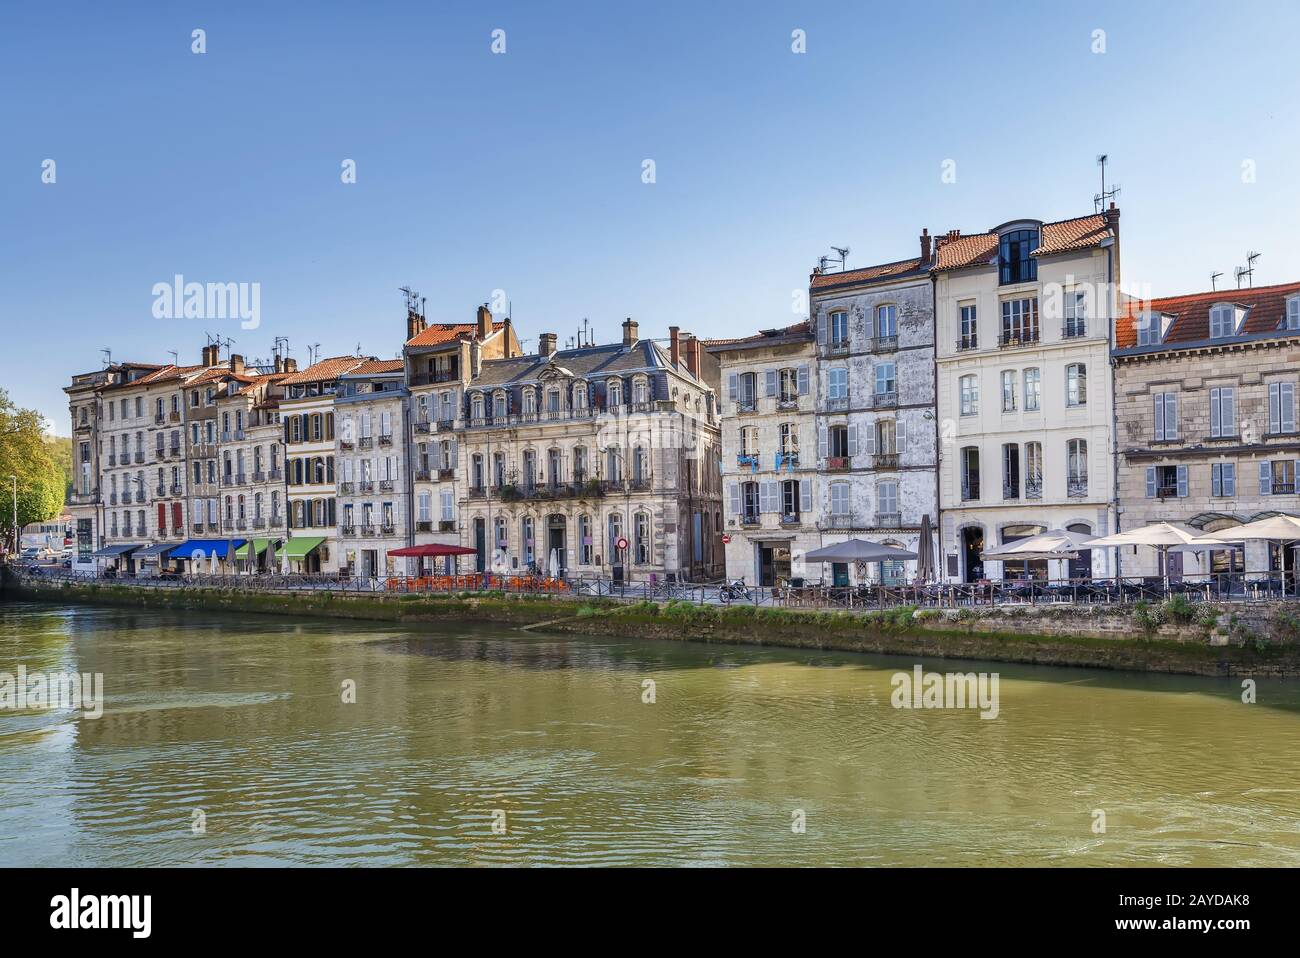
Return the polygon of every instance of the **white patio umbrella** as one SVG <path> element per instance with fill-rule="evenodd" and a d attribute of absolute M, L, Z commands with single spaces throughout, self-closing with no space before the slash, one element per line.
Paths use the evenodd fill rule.
<path fill-rule="evenodd" d="M 548 566 L 548 576 L 553 579 L 559 577 L 559 561 L 558 550 L 554 548 L 550 550 Z"/>
<path fill-rule="evenodd" d="M 215 549 L 210 549 L 208 554 L 209 560 L 209 570 L 210 574 L 215 575 L 217 574 L 217 557 Z"/>
<path fill-rule="evenodd" d="M 1226 543 L 1252 541 L 1277 541 L 1282 544 L 1283 550 L 1300 545 L 1300 518 L 1285 514 L 1278 514 L 1239 526 L 1204 535 L 1202 539 L 1217 543 Z M 1285 570 L 1283 576 L 1283 589 L 1285 592 Z"/>
<path fill-rule="evenodd" d="M 1091 549 L 1111 547 L 1136 546 L 1145 546 L 1153 548 L 1159 553 L 1166 590 L 1169 582 L 1168 569 L 1168 553 L 1171 548 L 1181 547 L 1196 543 L 1198 535 L 1178 528 L 1167 522 L 1157 522 L 1132 529 L 1127 531 L 1093 539 L 1079 547 Z"/>

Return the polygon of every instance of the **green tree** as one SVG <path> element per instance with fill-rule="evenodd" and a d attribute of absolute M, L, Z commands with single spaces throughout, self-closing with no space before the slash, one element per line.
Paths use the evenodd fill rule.
<path fill-rule="evenodd" d="M 16 407 L 5 390 L 0 389 L 0 536 L 6 544 L 12 543 L 14 535 L 11 475 L 17 475 L 17 518 L 19 528 L 29 523 L 48 520 L 57 516 L 62 510 L 66 484 L 63 469 L 51 454 L 45 435 L 44 421 L 37 411 Z"/>
<path fill-rule="evenodd" d="M 70 498 L 74 483 L 73 458 L 73 443 L 71 437 L 62 437 L 50 435 L 45 438 L 46 445 L 52 460 L 56 463 L 64 477 L 64 502 Z"/>

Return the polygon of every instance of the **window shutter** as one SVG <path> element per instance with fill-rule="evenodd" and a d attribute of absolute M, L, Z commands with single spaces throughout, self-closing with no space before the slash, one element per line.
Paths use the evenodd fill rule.
<path fill-rule="evenodd" d="M 741 512 L 741 508 L 740 487 L 738 483 L 730 483 L 730 506 L 732 515 L 738 517 Z"/>
<path fill-rule="evenodd" d="M 1222 474 L 1223 464 L 1212 464 L 1212 496 L 1218 497 L 1223 495 L 1222 482 Z"/>
<path fill-rule="evenodd" d="M 1271 495 L 1271 463 L 1267 461 L 1259 463 L 1259 495 Z"/>
<path fill-rule="evenodd" d="M 1146 484 L 1147 490 L 1146 494 L 1148 498 L 1155 498 L 1157 493 L 1157 487 L 1156 468 L 1153 466 L 1146 469 Z"/>
<path fill-rule="evenodd" d="M 767 369 L 765 375 L 765 395 L 771 397 L 776 395 L 777 389 L 777 371 L 773 369 Z"/>
<path fill-rule="evenodd" d="M 1176 470 L 1177 482 L 1177 495 L 1185 498 L 1188 494 L 1188 467 L 1185 465 L 1179 465 Z"/>
<path fill-rule="evenodd" d="M 768 511 L 775 512 L 779 512 L 781 508 L 781 492 L 779 482 L 775 481 L 765 483 L 768 490 Z"/>
<path fill-rule="evenodd" d="M 809 391 L 809 368 L 806 364 L 798 367 L 797 374 L 797 387 L 799 395 L 807 395 Z"/>
<path fill-rule="evenodd" d="M 1295 394 L 1295 383 L 1280 383 L 1281 431 L 1285 433 L 1295 432 L 1296 427 Z"/>
<path fill-rule="evenodd" d="M 900 416 L 895 423 L 895 445 L 896 451 L 900 456 L 904 451 L 906 443 L 906 435 L 905 420 Z"/>
<path fill-rule="evenodd" d="M 1165 439 L 1164 418 L 1164 394 L 1156 394 L 1154 397 L 1155 439 L 1158 441 Z"/>
<path fill-rule="evenodd" d="M 1218 388 L 1214 388 L 1210 390 L 1210 436 L 1217 437 L 1222 435 L 1222 412 L 1221 408 L 1222 396 L 1222 390 Z"/>
<path fill-rule="evenodd" d="M 818 317 L 817 326 L 817 343 L 824 344 L 827 340 L 827 317 L 823 314 Z"/>
<path fill-rule="evenodd" d="M 859 443 L 858 426 L 850 423 L 847 427 L 847 455 L 851 458 L 857 455 L 859 450 Z"/>
<path fill-rule="evenodd" d="M 801 511 L 806 512 L 811 512 L 812 508 L 812 500 L 811 479 L 802 479 L 800 482 L 800 489 Z"/>
<path fill-rule="evenodd" d="M 824 426 L 819 427 L 818 450 L 818 456 L 823 459 L 828 456 L 828 428 Z"/>
<path fill-rule="evenodd" d="M 1281 417 L 1280 412 L 1280 384 L 1274 383 L 1269 385 L 1269 434 L 1275 434 L 1280 432 Z"/>
<path fill-rule="evenodd" d="M 728 377 L 728 398 L 732 401 L 736 401 L 738 394 L 738 374 L 732 372 Z"/>
<path fill-rule="evenodd" d="M 1179 437 L 1178 407 L 1178 398 L 1176 393 L 1166 393 L 1165 421 L 1166 439 L 1175 440 Z"/>
<path fill-rule="evenodd" d="M 450 460 L 444 468 L 455 469 L 458 462 L 458 440 L 452 440 L 450 444 L 449 453 Z"/>
<path fill-rule="evenodd" d="M 1235 404 L 1235 390 L 1231 388 L 1222 388 L 1220 392 L 1220 400 L 1221 436 L 1232 436 L 1237 434 Z"/>
<path fill-rule="evenodd" d="M 1224 464 L 1222 471 L 1223 475 L 1223 494 L 1226 496 L 1235 496 L 1235 464 Z"/>

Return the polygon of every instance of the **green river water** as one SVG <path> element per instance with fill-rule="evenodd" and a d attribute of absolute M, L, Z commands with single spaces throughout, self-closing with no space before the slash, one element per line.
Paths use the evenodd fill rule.
<path fill-rule="evenodd" d="M 1300 682 L 1260 679 L 1256 705 L 1241 702 L 1241 681 L 933 660 L 926 669 L 999 672 L 1000 715 L 989 721 L 972 711 L 891 708 L 891 676 L 914 666 L 910 658 L 536 634 L 471 623 L 422 629 L 367 623 L 13 603 L 0 606 L 0 671 L 104 673 L 103 717 L 68 711 L 0 711 L 0 865 L 904 865 L 1300 865 Z M 343 702 L 343 683 L 355 682 L 356 703 Z M 1106 831 L 1094 833 L 1094 811 L 1105 811 Z M 645 679 L 654 680 L 655 702 L 643 702 Z M 504 813 L 505 833 L 494 831 L 494 813 Z M 791 829 L 799 811 L 806 830 Z"/>

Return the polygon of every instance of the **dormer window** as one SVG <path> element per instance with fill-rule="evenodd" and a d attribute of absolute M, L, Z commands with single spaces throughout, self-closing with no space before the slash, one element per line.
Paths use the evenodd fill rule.
<path fill-rule="evenodd" d="M 1215 305 L 1210 312 L 1210 338 L 1221 338 L 1235 335 L 1237 328 L 1237 309 L 1233 305 Z"/>
<path fill-rule="evenodd" d="M 1039 246 L 1039 233 L 1037 229 L 1018 229 L 1002 234 L 999 244 L 1000 285 L 1037 281 L 1036 261 L 1030 254 Z"/>
<path fill-rule="evenodd" d="M 618 379 L 613 379 L 608 381 L 607 386 L 607 405 L 611 408 L 619 407 L 623 405 L 622 390 L 622 381 Z"/>
<path fill-rule="evenodd" d="M 1162 320 L 1158 314 L 1148 313 L 1139 317 L 1137 327 L 1137 345 L 1142 346 L 1155 345 L 1161 343 L 1162 333 Z"/>
<path fill-rule="evenodd" d="M 1300 329 L 1300 295 L 1296 295 L 1288 299 L 1286 305 L 1286 320 L 1285 325 L 1287 329 L 1295 330 Z"/>

